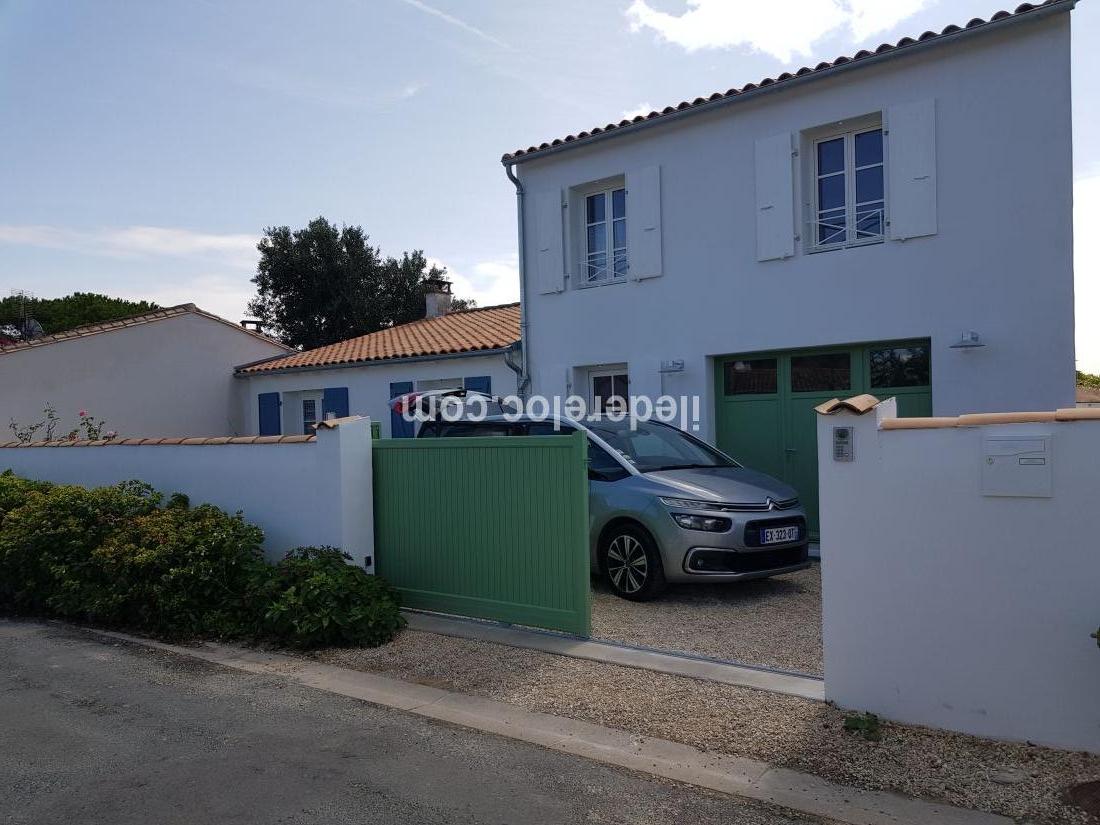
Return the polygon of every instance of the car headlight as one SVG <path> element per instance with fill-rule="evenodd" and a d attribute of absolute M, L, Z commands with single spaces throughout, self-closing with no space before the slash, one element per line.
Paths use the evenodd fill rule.
<path fill-rule="evenodd" d="M 705 516 L 685 513 L 671 513 L 672 518 L 681 528 L 695 530 L 711 532 L 723 532 L 729 530 L 732 523 L 730 519 L 725 518 Z"/>
<path fill-rule="evenodd" d="M 661 502 L 667 506 L 690 509 L 709 510 L 714 509 L 716 505 L 715 502 L 665 497 L 659 497 Z"/>

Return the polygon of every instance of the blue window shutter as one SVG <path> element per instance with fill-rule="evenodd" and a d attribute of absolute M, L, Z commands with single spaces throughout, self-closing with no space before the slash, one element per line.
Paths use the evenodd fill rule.
<path fill-rule="evenodd" d="M 329 418 L 343 418 L 349 416 L 349 396 L 347 387 L 336 387 L 323 389 L 322 410 L 322 420 Z"/>
<path fill-rule="evenodd" d="M 280 396 L 279 392 L 258 393 L 259 431 L 260 436 L 281 435 Z"/>
<path fill-rule="evenodd" d="M 481 392 L 487 394 L 491 394 L 491 376 L 476 376 L 464 378 L 464 389 Z"/>
<path fill-rule="evenodd" d="M 405 420 L 402 416 L 391 408 L 390 412 L 391 428 L 391 438 L 410 438 L 415 435 L 413 423 Z M 390 399 L 413 391 L 414 387 L 413 382 L 394 382 L 389 385 L 390 391 Z"/>

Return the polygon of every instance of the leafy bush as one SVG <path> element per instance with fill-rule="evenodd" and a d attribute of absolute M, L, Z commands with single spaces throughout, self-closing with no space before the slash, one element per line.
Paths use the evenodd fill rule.
<path fill-rule="evenodd" d="M 255 577 L 264 575 L 266 567 L 261 554 L 262 531 L 238 515 L 230 515 L 208 504 L 189 510 L 176 498 L 165 508 L 134 517 L 106 538 L 92 555 L 99 587 L 86 589 L 84 610 L 91 618 L 108 624 L 126 626 L 163 636 L 185 638 L 204 635 L 237 636 L 253 624 L 248 598 Z"/>
<path fill-rule="evenodd" d="M 186 495 L 174 494 L 162 508 L 160 495 L 147 485 L 134 481 L 97 489 L 26 481 L 6 472 L 0 476 L 0 609 L 88 620 L 176 639 L 204 636 L 262 638 L 293 647 L 378 645 L 389 641 L 404 624 L 396 592 L 382 580 L 346 563 L 349 557 L 333 547 L 298 548 L 273 567 L 261 555 L 262 530 L 209 504 L 191 508 Z"/>
<path fill-rule="evenodd" d="M 346 564 L 348 556 L 335 548 L 323 546 L 299 548 L 291 552 L 271 570 L 269 579 L 263 589 L 269 605 L 263 616 L 261 633 L 275 642 L 298 648 L 376 646 L 390 641 L 406 622 L 399 612 L 399 596 L 384 580 L 367 574 L 363 569 Z"/>
<path fill-rule="evenodd" d="M 90 489 L 75 486 L 55 485 L 27 489 L 5 482 L 7 494 L 18 505 L 5 512 L 0 531 L 0 601 L 19 611 L 48 612 L 65 617 L 84 618 L 91 593 L 108 585 L 93 559 L 93 553 L 114 531 L 132 519 L 153 512 L 160 498 L 149 485 L 131 481 L 114 486 Z"/>
<path fill-rule="evenodd" d="M 2 523 L 5 513 L 24 504 L 32 492 L 44 492 L 52 486 L 49 482 L 36 481 L 24 479 L 17 476 L 9 469 L 0 474 L 0 525 Z"/>

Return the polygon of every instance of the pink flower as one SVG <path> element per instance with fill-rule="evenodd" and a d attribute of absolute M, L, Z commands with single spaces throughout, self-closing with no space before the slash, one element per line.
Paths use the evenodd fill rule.
<path fill-rule="evenodd" d="M 83 409 L 79 411 L 78 415 L 81 417 L 86 417 L 87 415 L 87 411 Z"/>

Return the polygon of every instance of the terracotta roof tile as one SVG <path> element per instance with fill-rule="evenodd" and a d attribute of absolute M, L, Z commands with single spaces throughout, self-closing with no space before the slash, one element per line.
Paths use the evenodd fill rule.
<path fill-rule="evenodd" d="M 500 349 L 516 344 L 520 337 L 520 314 L 519 303 L 453 312 L 437 318 L 423 319 L 315 349 L 244 366 L 237 369 L 237 374 L 250 374 L 300 368 L 312 368 L 413 357 L 461 353 Z"/>
<path fill-rule="evenodd" d="M 784 72 L 776 78 L 766 78 L 757 83 L 748 83 L 739 89 L 735 88 L 722 92 L 716 92 L 708 97 L 701 97 L 630 119 L 621 120 L 618 124 L 610 123 L 602 128 L 597 128 L 512 151 L 503 155 L 501 161 L 506 164 L 522 161 L 552 148 L 580 141 L 590 140 L 604 133 L 721 101 L 726 101 L 741 94 L 763 88 L 780 86 L 790 80 L 821 72 L 848 64 L 855 64 L 872 57 L 969 30 L 973 30 L 1049 7 L 1063 5 L 1067 11 L 1072 8 L 1077 0 L 1045 0 L 1039 4 L 1024 3 L 1016 7 L 1014 12 L 998 11 L 987 21 L 981 18 L 973 18 L 963 27 L 951 24 L 939 32 L 927 31 L 918 38 L 905 37 L 894 44 L 882 44 L 873 51 L 861 50 L 851 57 L 841 56 L 830 62 L 821 62 L 812 68 L 803 67 L 794 72 Z"/>
<path fill-rule="evenodd" d="M 66 331 L 29 340 L 0 345 L 0 355 L 7 353 L 85 337 L 190 314 L 201 316 L 226 325 L 238 331 L 275 345 L 285 350 L 290 349 L 275 339 L 254 330 L 247 329 L 226 319 L 203 310 L 191 303 L 186 303 L 132 316 L 79 327 Z"/>

